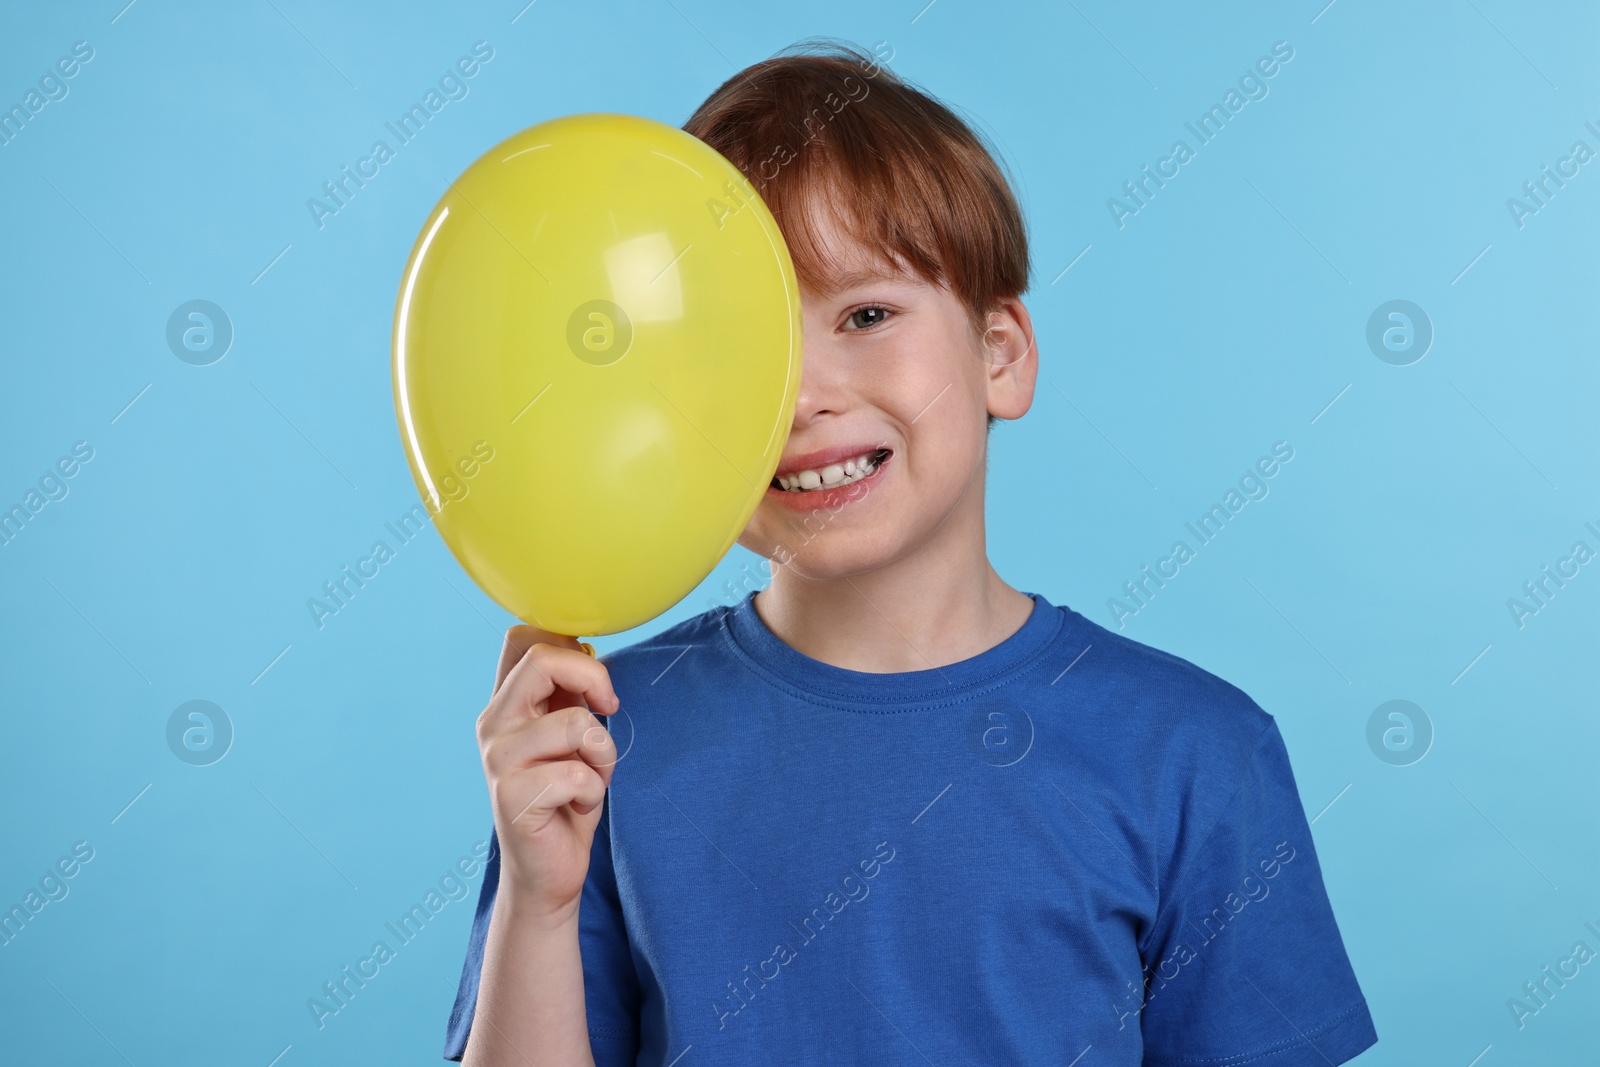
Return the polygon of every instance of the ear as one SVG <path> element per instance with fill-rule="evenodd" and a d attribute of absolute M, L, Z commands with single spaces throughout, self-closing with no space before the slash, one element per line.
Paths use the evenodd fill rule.
<path fill-rule="evenodd" d="M 1007 420 L 1018 419 L 1031 408 L 1038 374 L 1038 357 L 1031 317 L 1019 297 L 1003 299 L 987 316 L 987 327 L 981 341 L 987 379 L 987 406 L 989 414 Z"/>

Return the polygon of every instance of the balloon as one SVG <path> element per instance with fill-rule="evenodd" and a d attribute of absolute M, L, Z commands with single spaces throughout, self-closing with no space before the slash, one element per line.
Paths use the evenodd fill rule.
<path fill-rule="evenodd" d="M 397 299 L 391 367 L 400 434 L 415 483 L 441 538 L 484 592 L 525 623 L 564 635 L 602 635 L 630 629 L 663 613 L 695 588 L 732 546 L 765 494 L 786 443 L 797 400 L 802 347 L 799 289 L 790 254 L 770 210 L 737 168 L 708 145 L 677 128 L 632 115 L 596 113 L 562 117 L 530 127 L 498 143 L 464 170 L 432 210 L 411 251 Z"/>

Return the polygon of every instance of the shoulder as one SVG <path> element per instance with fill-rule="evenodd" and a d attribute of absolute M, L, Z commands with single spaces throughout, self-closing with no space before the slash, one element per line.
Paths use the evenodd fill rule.
<path fill-rule="evenodd" d="M 1155 767 L 1219 777 L 1241 774 L 1276 722 L 1272 716 L 1241 688 L 1189 660 L 1118 633 L 1079 615 L 1081 641 L 1089 649 L 1072 669 L 1079 685 L 1102 710 L 1120 722 L 1125 736 L 1139 745 Z"/>
<path fill-rule="evenodd" d="M 1141 814 L 1158 854 L 1163 886 L 1191 859 L 1190 853 L 1222 822 L 1263 805 L 1279 810 L 1298 800 L 1288 775 L 1287 755 L 1274 718 L 1241 688 L 1189 660 L 1090 622 L 1080 631 L 1090 649 L 1066 677 L 1085 671 L 1074 688 L 1079 710 L 1107 719 L 1107 727 L 1095 731 L 1106 739 L 1109 769 L 1121 789 L 1122 802 Z"/>
<path fill-rule="evenodd" d="M 656 683 L 669 675 L 673 680 L 673 689 L 681 692 L 683 686 L 718 670 L 716 664 L 725 656 L 722 633 L 727 606 L 717 606 L 673 624 L 658 632 L 598 657 L 611 675 L 613 683 L 624 702 L 648 696 L 651 689 L 662 690 Z"/>

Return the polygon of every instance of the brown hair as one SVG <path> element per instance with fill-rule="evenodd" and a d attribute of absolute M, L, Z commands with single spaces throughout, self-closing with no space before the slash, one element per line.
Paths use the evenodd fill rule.
<path fill-rule="evenodd" d="M 682 127 L 715 149 L 741 170 L 776 218 L 803 286 L 824 294 L 835 288 L 806 216 L 807 204 L 831 207 L 842 227 L 891 270 L 903 270 L 951 290 L 964 304 L 975 335 L 982 332 L 987 314 L 1002 299 L 1019 296 L 1030 286 L 1030 265 L 1026 225 L 1006 175 L 984 139 L 942 102 L 880 65 L 876 55 L 846 41 L 807 38 L 740 72 L 714 90 Z"/>

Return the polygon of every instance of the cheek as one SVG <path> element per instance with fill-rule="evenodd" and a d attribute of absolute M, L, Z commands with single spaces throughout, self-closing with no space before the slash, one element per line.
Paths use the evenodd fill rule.
<path fill-rule="evenodd" d="M 907 442 L 905 474 L 931 499 L 959 496 L 981 463 L 987 410 L 986 377 L 981 357 L 970 348 L 929 344 L 880 363 L 870 391 L 864 395 L 891 419 Z"/>
<path fill-rule="evenodd" d="M 933 367 L 907 377 L 889 410 L 916 446 L 919 455 L 975 459 L 972 453 L 980 437 L 987 411 L 986 380 L 974 355 L 956 365 Z"/>
<path fill-rule="evenodd" d="M 953 499 L 962 495 L 974 477 L 981 473 L 981 434 L 972 431 L 973 419 L 981 428 L 982 408 L 975 414 L 970 410 L 960 409 L 949 392 L 939 403 L 951 402 L 947 418 L 932 422 L 932 408 L 917 424 L 918 433 L 913 445 L 918 459 L 915 472 L 919 483 L 940 499 Z M 931 424 L 923 430 L 923 423 Z"/>
<path fill-rule="evenodd" d="M 985 350 L 979 344 L 962 317 L 941 318 L 938 329 L 910 335 L 876 369 L 882 372 L 876 379 L 887 384 L 876 389 L 887 407 L 907 422 L 916 417 L 918 426 L 929 418 L 953 419 L 976 404 L 980 408 L 986 407 L 987 369 Z"/>

